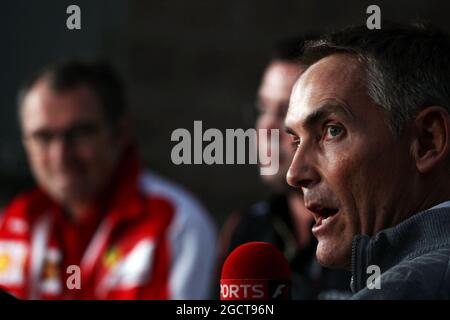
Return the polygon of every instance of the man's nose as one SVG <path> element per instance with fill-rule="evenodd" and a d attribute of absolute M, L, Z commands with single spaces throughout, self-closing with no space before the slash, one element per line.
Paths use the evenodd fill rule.
<path fill-rule="evenodd" d="M 258 122 L 259 122 L 259 127 L 262 129 L 268 129 L 266 130 L 275 129 L 282 129 L 284 118 L 279 116 L 275 111 L 271 110 L 266 112 L 264 115 L 261 115 Z"/>
<path fill-rule="evenodd" d="M 50 151 L 50 158 L 54 164 L 63 165 L 70 159 L 72 151 L 71 144 L 66 137 L 62 136 L 60 136 L 56 138 L 51 142 L 49 153 Z"/>
<path fill-rule="evenodd" d="M 266 120 L 265 127 L 268 129 L 280 129 L 281 125 L 282 122 L 274 115 L 269 115 Z"/>
<path fill-rule="evenodd" d="M 296 151 L 293 158 L 290 166 L 287 173 L 286 178 L 288 184 L 297 188 L 301 188 L 304 193 L 306 189 L 310 189 L 315 185 L 320 182 L 320 174 L 317 172 L 313 153 L 299 147 Z"/>

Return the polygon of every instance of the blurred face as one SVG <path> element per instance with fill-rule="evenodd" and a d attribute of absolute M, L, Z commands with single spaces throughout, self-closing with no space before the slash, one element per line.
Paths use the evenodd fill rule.
<path fill-rule="evenodd" d="M 335 54 L 322 59 L 312 66 L 303 74 L 294 87 L 286 120 L 286 127 L 296 145 L 296 151 L 287 175 L 289 184 L 301 190 L 300 195 L 315 218 L 316 223 L 312 230 L 318 240 L 317 257 L 320 263 L 326 266 L 350 269 L 351 245 L 353 237 L 357 234 L 372 235 L 385 228 L 395 225 L 402 219 L 410 204 L 411 186 L 414 164 L 409 152 L 409 144 L 405 137 L 395 138 L 389 129 L 386 117 L 381 108 L 369 98 L 365 85 L 365 75 L 359 61 L 353 55 Z"/>
<path fill-rule="evenodd" d="M 282 61 L 273 61 L 267 68 L 264 74 L 258 93 L 257 110 L 258 114 L 256 124 L 256 129 L 268 129 L 268 135 L 264 138 L 258 140 L 259 147 L 272 153 L 270 141 L 270 129 L 278 129 L 280 134 L 279 157 L 279 168 L 278 173 L 271 175 L 261 175 L 262 179 L 274 189 L 281 192 L 288 188 L 285 178 L 289 165 L 295 150 L 292 146 L 289 137 L 284 131 L 284 120 L 289 104 L 290 95 L 295 81 L 305 68 L 293 63 Z"/>
<path fill-rule="evenodd" d="M 29 91 L 24 100 L 21 111 L 21 124 L 24 144 L 32 171 L 39 185 L 56 201 L 65 206 L 75 206 L 88 204 L 104 186 L 114 171 L 118 156 L 118 142 L 115 142 L 111 128 L 106 122 L 96 95 L 86 86 L 81 85 L 74 89 L 58 93 L 51 90 L 43 79 Z"/>

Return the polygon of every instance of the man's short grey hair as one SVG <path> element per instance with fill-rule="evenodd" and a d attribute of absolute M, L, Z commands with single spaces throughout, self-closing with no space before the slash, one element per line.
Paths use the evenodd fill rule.
<path fill-rule="evenodd" d="M 367 91 L 372 100 L 386 112 L 389 126 L 394 134 L 400 135 L 403 130 L 421 110 L 429 106 L 440 106 L 444 108 L 450 113 L 450 37 L 443 31 L 425 24 L 400 25 L 389 23 L 384 23 L 382 29 L 368 30 L 366 26 L 350 27 L 307 44 L 303 58 L 304 63 L 310 65 L 327 56 L 338 53 L 344 53 L 355 54 L 362 63 L 366 72 L 367 86 Z"/>

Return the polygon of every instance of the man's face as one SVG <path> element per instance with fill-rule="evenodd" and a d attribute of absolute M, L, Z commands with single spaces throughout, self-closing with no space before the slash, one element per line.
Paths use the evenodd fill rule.
<path fill-rule="evenodd" d="M 118 143 L 114 141 L 114 137 L 111 129 L 104 117 L 97 97 L 87 86 L 81 85 L 73 89 L 58 93 L 49 88 L 45 80 L 41 80 L 29 91 L 24 100 L 21 111 L 21 124 L 24 144 L 33 173 L 38 183 L 54 200 L 63 205 L 70 206 L 85 205 L 95 197 L 111 176 L 118 158 Z"/>
<path fill-rule="evenodd" d="M 312 212 L 316 221 L 312 231 L 318 240 L 317 257 L 320 263 L 329 267 L 350 268 L 351 246 L 353 237 L 357 234 L 373 235 L 380 230 L 398 223 L 402 212 L 407 209 L 410 190 L 407 180 L 411 181 L 414 163 L 409 155 L 408 144 L 402 137 L 396 139 L 389 129 L 387 119 L 381 108 L 369 98 L 366 88 L 365 73 L 356 57 L 346 54 L 334 54 L 319 61 L 308 69 L 295 84 L 286 118 L 286 127 L 297 146 L 287 177 L 288 183 L 298 188 L 307 208 Z"/>
<path fill-rule="evenodd" d="M 279 169 L 277 173 L 273 175 L 261 175 L 262 179 L 277 191 L 284 191 L 288 186 L 286 182 L 285 177 L 295 150 L 292 146 L 289 137 L 284 131 L 284 120 L 289 104 L 290 95 L 294 84 L 299 75 L 304 69 L 304 67 L 294 63 L 276 60 L 269 64 L 264 74 L 258 93 L 257 110 L 258 114 L 256 124 L 256 129 L 267 129 L 269 134 L 265 137 L 258 140 L 259 147 L 272 153 L 270 141 L 270 129 L 278 129 L 280 134 L 279 157 Z"/>

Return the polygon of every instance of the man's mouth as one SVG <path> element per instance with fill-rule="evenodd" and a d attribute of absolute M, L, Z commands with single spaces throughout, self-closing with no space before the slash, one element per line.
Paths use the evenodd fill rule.
<path fill-rule="evenodd" d="M 325 232 L 332 227 L 332 225 L 339 213 L 341 209 L 334 207 L 324 207 L 316 204 L 307 206 L 308 210 L 312 212 L 316 222 L 312 229 L 313 234 L 316 236 Z"/>

